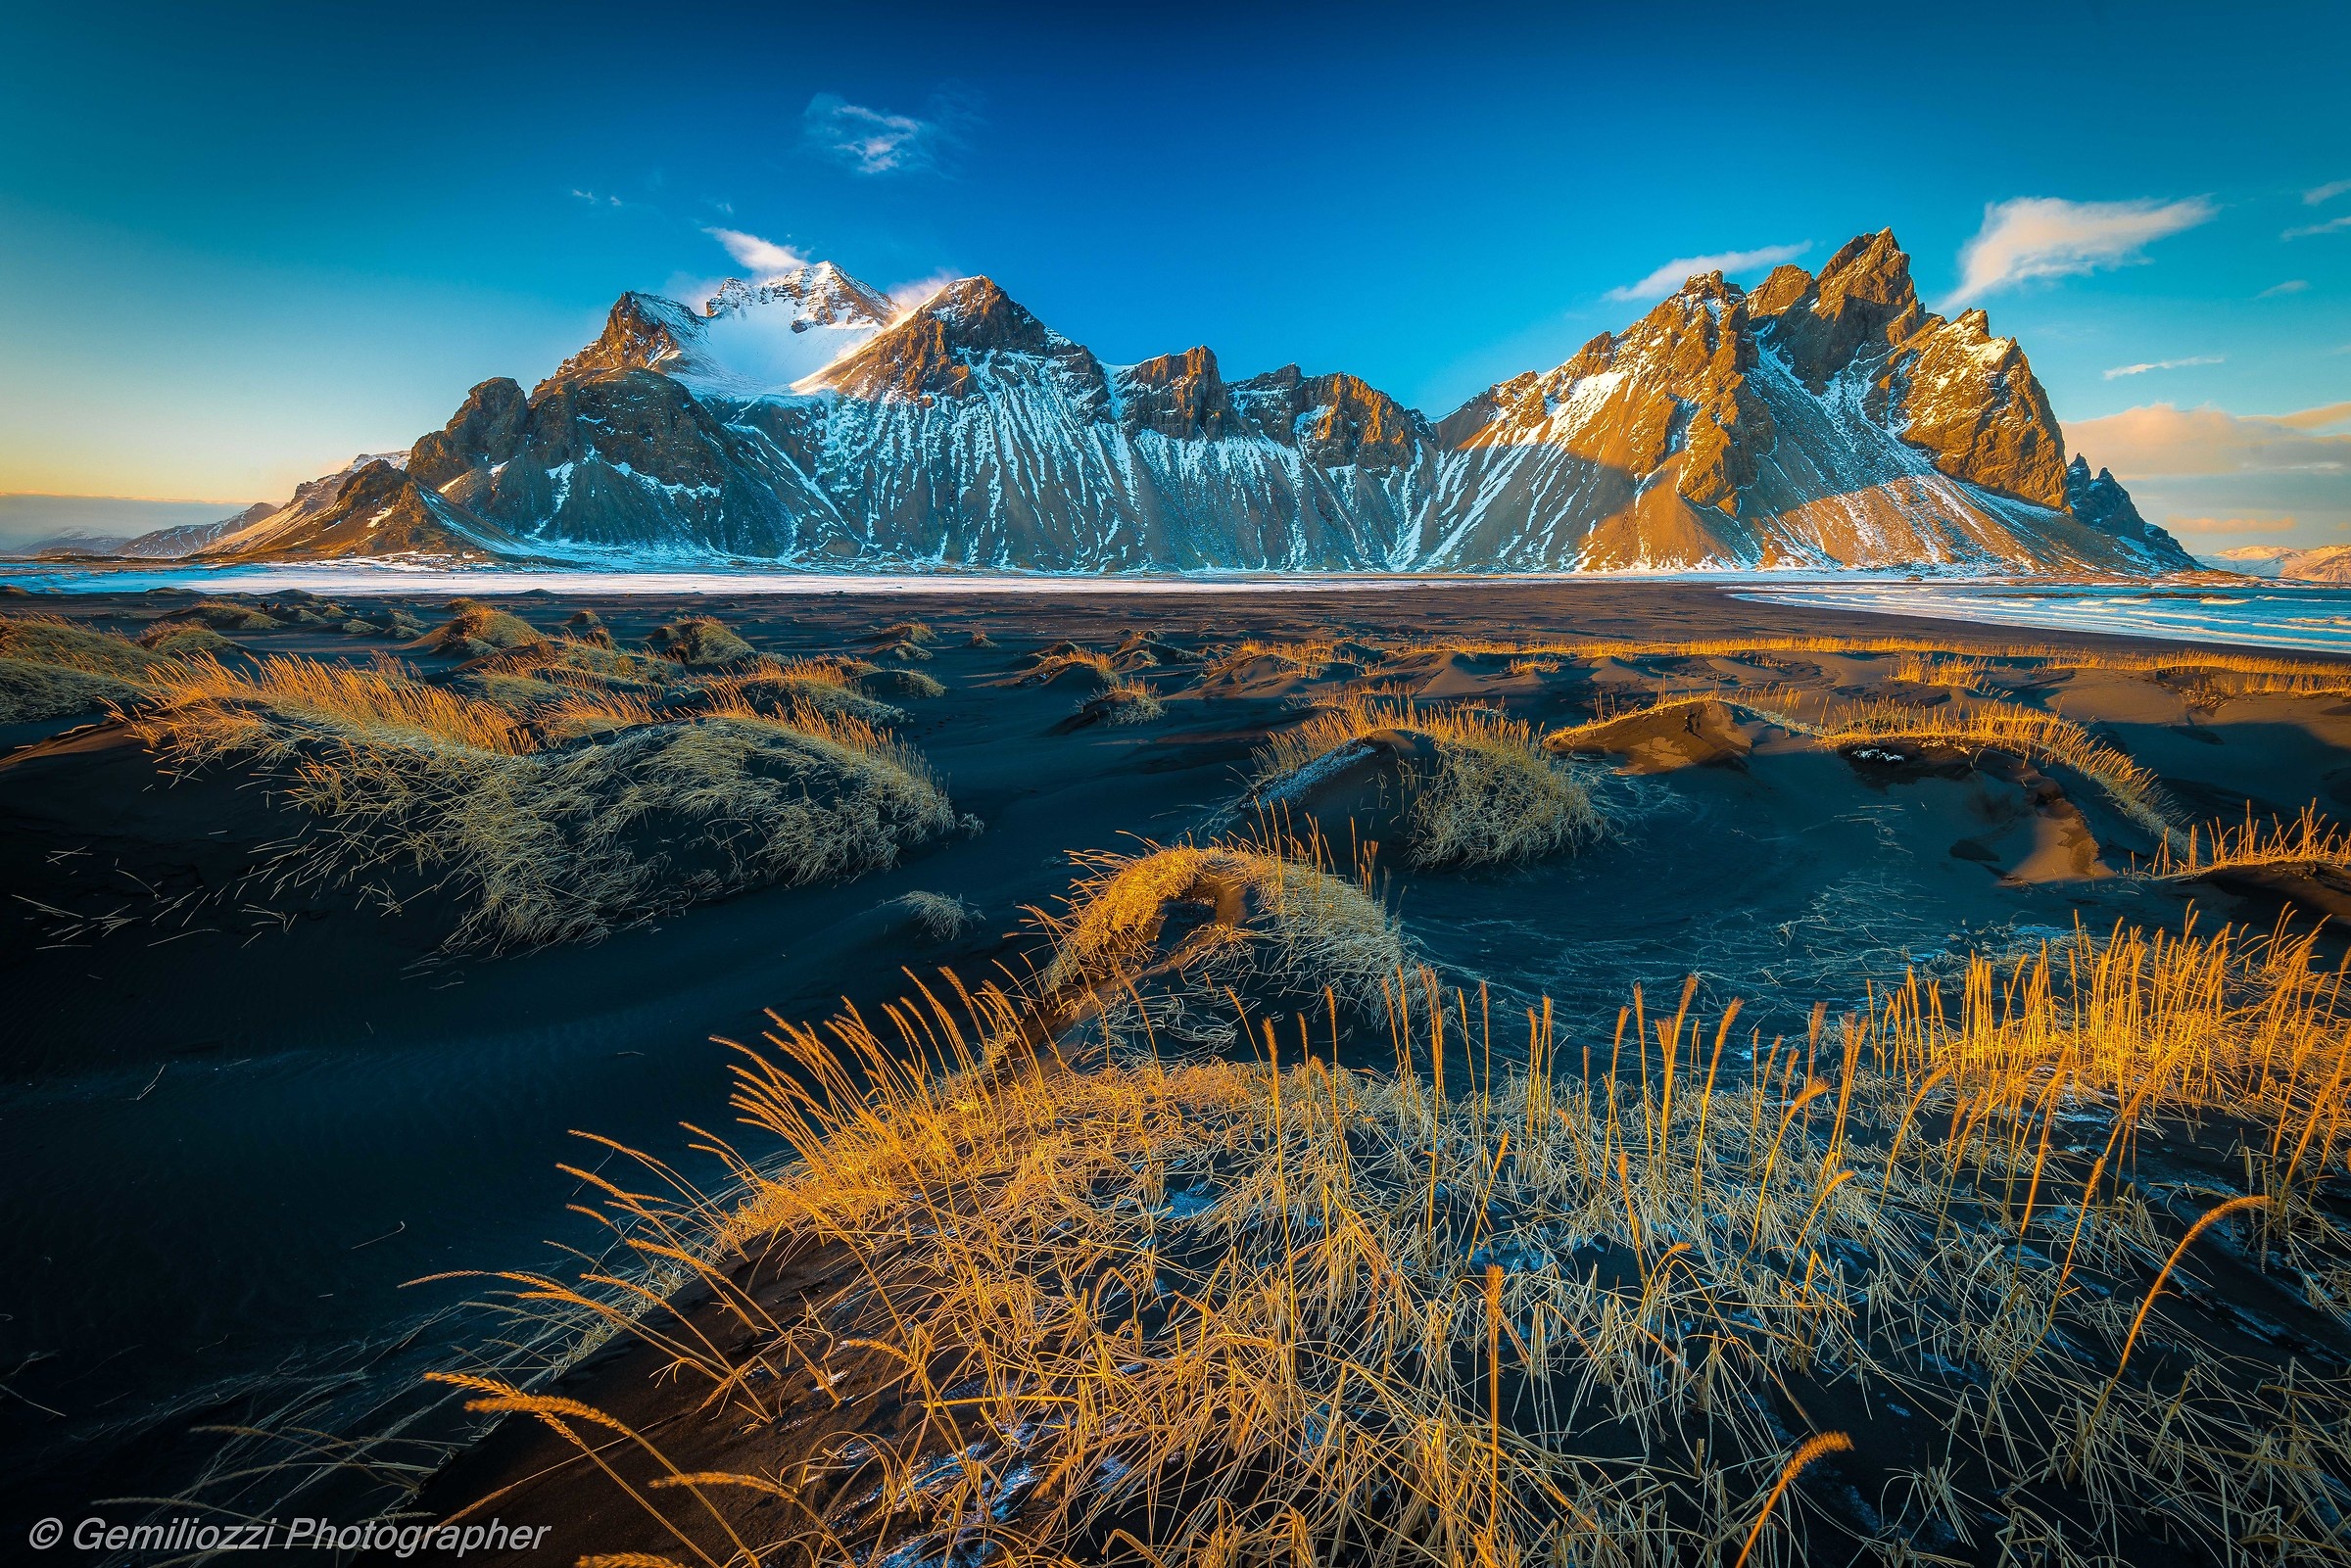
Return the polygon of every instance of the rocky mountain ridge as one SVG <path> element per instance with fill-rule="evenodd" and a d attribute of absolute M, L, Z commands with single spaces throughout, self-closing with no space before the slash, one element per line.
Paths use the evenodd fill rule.
<path fill-rule="evenodd" d="M 910 310 L 825 263 L 756 283 L 730 280 L 698 311 L 650 295 L 623 295 L 600 337 L 528 393 L 509 378 L 484 382 L 400 463 L 384 458 L 307 485 L 287 506 L 204 546 L 206 559 L 403 555 L 454 560 L 526 558 L 624 565 L 689 560 L 882 569 L 930 566 L 1059 571 L 1246 569 L 1534 571 L 1721 566 L 2154 572 L 2194 564 L 2173 540 L 2140 518 L 2112 477 L 2067 461 L 2061 430 L 2021 350 L 1973 309 L 1950 321 L 1925 311 L 1890 231 L 1843 246 L 1817 275 L 1783 265 L 1750 293 L 1716 272 L 1696 277 L 1623 332 L 1602 334 L 1554 370 L 1511 377 L 1434 422 L 1355 376 L 1288 367 L 1229 380 L 1208 347 L 1117 366 L 1046 325 L 987 278 L 961 279 Z"/>

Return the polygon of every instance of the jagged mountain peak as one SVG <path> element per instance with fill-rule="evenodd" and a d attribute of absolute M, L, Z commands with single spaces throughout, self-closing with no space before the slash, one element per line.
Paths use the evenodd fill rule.
<path fill-rule="evenodd" d="M 703 315 L 710 318 L 782 306 L 807 326 L 875 327 L 887 326 L 899 312 L 887 294 L 858 280 L 830 261 L 821 261 L 755 280 L 727 278 L 704 304 Z"/>
<path fill-rule="evenodd" d="M 955 347 L 980 351 L 1041 354 L 1057 353 L 1071 347 L 1071 341 L 1048 327 L 986 275 L 955 280 L 911 311 L 903 325 L 926 319 L 939 323 Z"/>
<path fill-rule="evenodd" d="M 1685 309 L 1691 307 L 1725 307 L 1745 300 L 1747 292 L 1718 269 L 1690 275 L 1665 303 L 1681 305 Z"/>
<path fill-rule="evenodd" d="M 1909 271 L 1909 259 L 1890 227 L 1870 234 L 1856 236 L 1838 249 L 1821 270 L 1818 280 L 1824 301 L 1850 296 L 1895 306 L 1917 299 Z"/>
<path fill-rule="evenodd" d="M 1106 413 L 1112 404 L 1108 378 L 1090 352 L 1049 327 L 986 276 L 974 276 L 950 283 L 855 352 L 799 383 L 799 391 L 837 393 L 879 401 L 927 404 L 938 398 L 961 399 L 981 391 L 981 373 L 992 366 L 1030 382 L 1046 375 L 1095 414 Z M 995 365 L 1003 357 L 1031 363 Z"/>
<path fill-rule="evenodd" d="M 1236 411 L 1231 393 L 1222 376 L 1215 353 L 1202 345 L 1178 354 L 1160 356 L 1120 369 L 1115 376 L 1122 428 L 1130 436 L 1149 429 L 1172 439 L 1219 439 L 1235 428 Z"/>
<path fill-rule="evenodd" d="M 1704 559 L 1773 560 L 1989 554 L 2093 562 L 2115 557 L 2179 566 L 2185 554 L 2130 509 L 2120 486 L 2068 477 L 2055 415 L 2015 340 L 1994 337 L 1981 309 L 1947 322 L 1922 309 L 1904 253 L 1889 229 L 1842 245 L 1817 274 L 1783 264 L 1749 293 L 1718 273 L 1698 274 L 1620 333 L 1599 335 L 1552 372 L 1501 381 L 1440 423 L 1436 435 L 1494 499 L 1522 484 L 1525 507 L 1560 491 L 1608 515 L 1578 556 L 1582 564 L 1686 564 Z M 2024 502 L 2051 518 L 2011 513 L 2010 502 Z"/>
<path fill-rule="evenodd" d="M 701 314 L 674 300 L 640 292 L 624 293 L 611 309 L 601 336 L 566 361 L 537 392 L 590 378 L 648 369 L 678 380 L 699 395 L 723 398 L 753 398 L 786 394 L 793 384 L 837 361 L 884 330 L 896 312 L 888 297 L 826 261 L 758 280 L 728 279 L 706 302 Z"/>
<path fill-rule="evenodd" d="M 1758 292 L 1750 309 L 1805 382 L 1816 391 L 1858 360 L 1883 356 L 1928 322 L 1909 273 L 1909 260 L 1890 229 L 1852 239 L 1835 253 L 1815 278 L 1791 265 L 1775 269 Z"/>

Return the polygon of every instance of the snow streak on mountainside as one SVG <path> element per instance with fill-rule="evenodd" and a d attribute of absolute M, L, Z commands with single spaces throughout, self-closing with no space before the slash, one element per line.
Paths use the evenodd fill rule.
<path fill-rule="evenodd" d="M 1045 325 L 986 278 L 962 279 L 908 313 L 829 264 L 721 289 L 700 311 L 640 293 L 619 300 L 601 336 L 527 396 L 513 380 L 487 381 L 400 463 L 363 461 L 205 548 L 208 558 L 413 554 L 455 559 L 751 560 L 809 566 L 954 565 L 1066 571 L 1229 569 L 1527 570 L 1790 566 L 2151 572 L 2193 564 L 2169 537 L 2140 519 L 2111 476 L 2067 463 L 2059 428 L 2022 352 L 1974 309 L 1951 321 L 1924 312 L 1891 233 L 1846 245 L 1817 276 L 1783 265 L 1751 295 L 1714 273 L 1696 278 L 1621 335 L 1603 334 L 1559 368 L 1498 384 L 1435 424 L 1353 376 L 1283 369 L 1229 382 L 1207 348 L 1117 367 Z"/>

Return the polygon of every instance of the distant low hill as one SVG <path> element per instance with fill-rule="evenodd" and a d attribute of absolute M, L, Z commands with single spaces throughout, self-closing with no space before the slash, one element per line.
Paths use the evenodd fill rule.
<path fill-rule="evenodd" d="M 2220 550 L 2213 559 L 2226 567 L 2254 575 L 2293 581 L 2332 583 L 2351 583 L 2351 546 L 2326 546 L 2303 549 L 2274 546 L 2251 546 Z"/>

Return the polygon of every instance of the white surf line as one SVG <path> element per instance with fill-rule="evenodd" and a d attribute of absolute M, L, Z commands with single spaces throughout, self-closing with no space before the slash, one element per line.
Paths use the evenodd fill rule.
<path fill-rule="evenodd" d="M 2259 589 L 2212 589 L 2153 584 L 2144 588 L 2082 591 L 2008 586 L 1972 588 L 1930 584 L 1746 586 L 1735 595 L 1752 601 L 1869 614 L 1899 615 L 1990 625 L 2085 632 L 2179 641 L 2276 647 L 2326 653 L 2351 653 L 2351 591 L 2317 588 L 2279 592 L 2271 584 Z"/>

